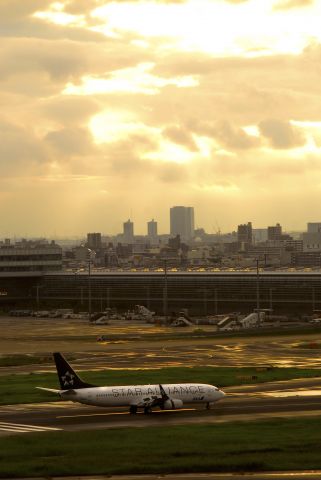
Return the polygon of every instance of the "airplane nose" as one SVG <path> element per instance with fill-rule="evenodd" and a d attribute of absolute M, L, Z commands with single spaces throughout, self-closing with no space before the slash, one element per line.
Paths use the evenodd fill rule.
<path fill-rule="evenodd" d="M 219 392 L 221 396 L 221 398 L 223 398 L 227 395 L 221 390 Z"/>

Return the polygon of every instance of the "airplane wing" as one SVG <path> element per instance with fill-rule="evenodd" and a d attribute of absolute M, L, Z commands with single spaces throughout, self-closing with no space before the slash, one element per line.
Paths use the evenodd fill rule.
<path fill-rule="evenodd" d="M 163 407 L 165 402 L 170 399 L 169 398 L 161 384 L 159 384 L 160 392 L 160 396 L 155 395 L 150 397 L 147 397 L 140 402 L 135 406 L 139 407 L 146 407 L 151 408 L 156 406 Z"/>

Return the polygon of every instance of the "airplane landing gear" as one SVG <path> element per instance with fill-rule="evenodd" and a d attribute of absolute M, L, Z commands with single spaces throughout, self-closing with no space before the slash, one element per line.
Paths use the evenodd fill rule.
<path fill-rule="evenodd" d="M 137 407 L 133 405 L 131 407 L 130 405 L 129 413 L 132 414 L 136 414 L 137 412 Z"/>
<path fill-rule="evenodd" d="M 210 404 L 208 401 L 206 404 L 206 409 L 209 410 L 210 410 Z"/>
<path fill-rule="evenodd" d="M 144 407 L 144 414 L 146 415 L 151 413 L 151 411 L 150 407 Z"/>

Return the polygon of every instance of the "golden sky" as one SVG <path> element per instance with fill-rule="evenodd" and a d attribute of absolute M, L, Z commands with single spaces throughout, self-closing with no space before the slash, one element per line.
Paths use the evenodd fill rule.
<path fill-rule="evenodd" d="M 133 217 L 137 234 L 146 232 L 146 222 L 152 218 L 158 220 L 161 234 L 169 231 L 169 208 L 174 205 L 195 206 L 196 226 L 203 227 L 210 233 L 220 227 L 222 231 L 233 230 L 238 223 L 252 221 L 256 228 L 280 222 L 287 230 L 304 229 L 307 221 L 321 221 L 321 27 L 321 0 L 150 0 L 146 1 L 70 0 L 0 0 L 0 94 L 1 236 L 24 235 L 70 235 L 96 231 L 116 233 L 121 231 L 123 221 Z"/>

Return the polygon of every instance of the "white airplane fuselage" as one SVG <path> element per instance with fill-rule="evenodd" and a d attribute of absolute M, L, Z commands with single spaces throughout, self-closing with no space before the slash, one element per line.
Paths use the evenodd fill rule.
<path fill-rule="evenodd" d="M 94 406 L 108 407 L 127 406 L 135 405 L 142 406 L 147 402 L 153 398 L 160 397 L 161 393 L 159 385 L 133 385 L 130 386 L 93 387 L 70 390 L 61 390 L 59 394 L 61 398 L 72 401 Z M 225 395 L 221 390 L 214 386 L 206 384 L 190 383 L 184 383 L 180 384 L 162 384 L 164 390 L 169 398 L 168 408 L 182 408 L 183 404 L 201 403 L 210 404 L 222 399 Z M 166 403 L 164 407 L 166 410 Z"/>

